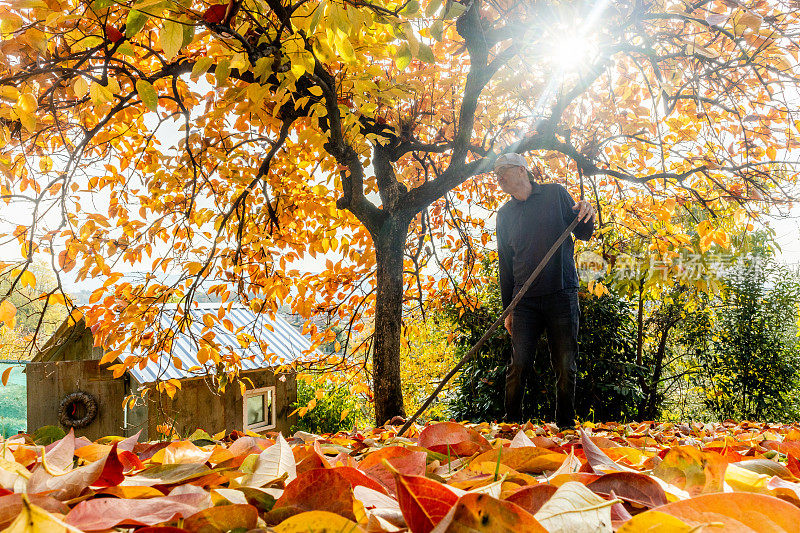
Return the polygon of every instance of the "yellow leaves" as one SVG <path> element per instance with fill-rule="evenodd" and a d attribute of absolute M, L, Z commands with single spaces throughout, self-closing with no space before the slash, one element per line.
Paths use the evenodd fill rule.
<path fill-rule="evenodd" d="M 726 483 L 732 487 L 735 491 L 752 492 L 765 492 L 771 476 L 764 474 L 754 472 L 738 466 L 734 464 L 728 464 L 726 468 L 724 478 Z"/>
<path fill-rule="evenodd" d="M 47 296 L 47 301 L 48 305 L 66 305 L 67 303 L 66 297 L 61 293 L 54 293 Z"/>
<path fill-rule="evenodd" d="M 218 86 L 222 86 L 226 83 L 231 71 L 231 61 L 227 58 L 222 58 L 217 64 L 215 70 L 215 78 Z"/>
<path fill-rule="evenodd" d="M 649 512 L 639 514 L 626 522 L 618 529 L 618 533 L 637 533 L 645 531 L 662 531 L 672 533 L 698 533 L 698 528 L 689 525 L 685 522 L 671 515 L 654 510 L 647 511 Z"/>
<path fill-rule="evenodd" d="M 73 84 L 73 92 L 77 98 L 82 98 L 86 96 L 89 92 L 89 85 L 83 77 L 78 77 Z"/>
<path fill-rule="evenodd" d="M 141 11 L 134 9 L 129 11 L 126 21 L 126 29 L 125 34 L 127 38 L 130 38 L 137 34 L 144 26 L 149 18 L 149 15 Z"/>
<path fill-rule="evenodd" d="M 777 158 L 777 150 L 775 146 L 771 145 L 766 148 L 766 154 L 769 160 L 775 161 Z"/>
<path fill-rule="evenodd" d="M 351 43 L 347 35 L 339 34 L 337 32 L 334 42 L 336 49 L 344 60 L 348 62 L 352 62 L 356 60 L 355 52 Z"/>
<path fill-rule="evenodd" d="M 196 80 L 203 74 L 208 71 L 213 63 L 213 58 L 207 56 L 203 56 L 205 57 L 198 58 L 192 68 L 191 77 L 192 80 Z"/>
<path fill-rule="evenodd" d="M 181 389 L 181 382 L 177 379 L 172 378 L 166 381 L 158 382 L 157 389 L 159 392 L 166 393 L 170 399 L 173 399 L 177 391 Z"/>
<path fill-rule="evenodd" d="M 7 299 L 0 302 L 0 323 L 3 323 L 7 328 L 13 329 L 15 323 L 16 311 L 16 307 Z"/>
<path fill-rule="evenodd" d="M 16 87 L 9 85 L 0 86 L 0 99 L 7 100 L 15 102 L 20 98 L 20 94 Z"/>
<path fill-rule="evenodd" d="M 306 511 L 291 517 L 283 521 L 273 529 L 277 533 L 306 533 L 310 531 L 317 533 L 328 533 L 351 532 L 356 533 L 364 531 L 358 524 L 338 514 L 326 511 Z"/>
<path fill-rule="evenodd" d="M 754 32 L 758 32 L 759 29 L 763 21 L 762 17 L 752 12 L 742 12 L 732 18 L 734 32 L 737 36 L 741 36 L 747 28 Z"/>
<path fill-rule="evenodd" d="M 264 100 L 267 96 L 269 92 L 269 87 L 262 85 L 258 83 L 251 83 L 247 89 L 247 95 L 250 100 L 256 105 L 260 105 Z"/>
<path fill-rule="evenodd" d="M 21 28 L 23 24 L 23 19 L 18 15 L 7 10 L 0 11 L 0 36 L 5 39 L 11 36 L 15 32 Z"/>
<path fill-rule="evenodd" d="M 200 262 L 192 261 L 184 265 L 184 269 L 187 273 L 191 275 L 195 275 L 199 273 L 203 266 Z"/>
<path fill-rule="evenodd" d="M 340 7 L 338 3 L 332 2 L 328 4 L 328 11 L 329 21 L 334 31 L 337 29 L 344 34 L 350 33 L 351 25 L 346 12 Z"/>
<path fill-rule="evenodd" d="M 249 305 L 251 310 L 256 313 L 260 313 L 262 310 L 264 301 L 258 298 L 253 298 L 255 299 L 251 299 Z"/>
<path fill-rule="evenodd" d="M 90 85 L 89 90 L 90 98 L 95 105 L 100 105 L 109 102 L 113 99 L 113 94 L 108 85 L 102 85 L 94 80 Z"/>
<path fill-rule="evenodd" d="M 293 37 L 283 42 L 283 48 L 291 63 L 291 71 L 296 78 L 298 78 L 307 72 L 313 73 L 315 64 L 313 56 L 310 51 L 305 49 L 305 45 L 302 39 Z"/>
<path fill-rule="evenodd" d="M 151 111 L 156 111 L 158 106 L 158 96 L 153 86 L 145 80 L 138 80 L 136 83 L 136 90 L 143 104 Z"/>
<path fill-rule="evenodd" d="M 27 270 L 22 273 L 20 279 L 20 283 L 22 287 L 26 287 L 35 288 L 36 282 L 36 277 L 31 271 Z"/>
<path fill-rule="evenodd" d="M 714 228 L 710 220 L 705 220 L 697 225 L 697 231 L 700 238 L 699 243 L 700 251 L 705 252 L 715 243 L 724 248 L 728 248 L 730 245 L 729 235 L 723 230 Z"/>
<path fill-rule="evenodd" d="M 175 57 L 182 47 L 184 36 L 184 25 L 179 22 L 170 19 L 166 19 L 159 36 L 159 41 L 167 60 L 170 60 Z"/>
<path fill-rule="evenodd" d="M 37 120 L 34 114 L 38 108 L 38 103 L 35 96 L 28 92 L 20 94 L 16 88 L 8 86 L 4 86 L 0 95 L 3 99 L 16 100 L 15 105 L 7 111 L 6 117 L 15 118 L 20 121 L 27 131 L 32 132 L 36 130 Z"/>
<path fill-rule="evenodd" d="M 598 281 L 593 280 L 588 283 L 587 289 L 589 293 L 599 298 L 604 295 L 610 293 L 606 286 L 602 283 Z"/>
<path fill-rule="evenodd" d="M 403 71 L 410 63 L 412 58 L 411 51 L 407 43 L 403 42 L 401 45 L 396 54 L 394 59 L 397 69 Z"/>
<path fill-rule="evenodd" d="M 24 112 L 29 114 L 34 112 L 38 109 L 38 104 L 36 98 L 30 93 L 21 94 L 17 102 L 17 106 Z"/>
<path fill-rule="evenodd" d="M 53 168 L 53 163 L 52 158 L 48 156 L 40 157 L 39 166 L 40 170 L 43 174 L 50 172 Z M 50 189 L 50 193 L 53 195 L 57 194 L 60 189 L 62 185 L 61 182 L 56 182 Z"/>

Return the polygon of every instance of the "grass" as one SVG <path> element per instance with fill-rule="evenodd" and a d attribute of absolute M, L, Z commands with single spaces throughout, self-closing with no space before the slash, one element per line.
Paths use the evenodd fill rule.
<path fill-rule="evenodd" d="M 0 385 L 0 433 L 4 438 L 15 434 L 21 431 L 27 431 L 27 388 L 24 374 L 22 374 L 22 365 L 9 365 L 0 363 L 0 375 L 9 366 L 13 366 L 8 384 L 5 386 Z"/>

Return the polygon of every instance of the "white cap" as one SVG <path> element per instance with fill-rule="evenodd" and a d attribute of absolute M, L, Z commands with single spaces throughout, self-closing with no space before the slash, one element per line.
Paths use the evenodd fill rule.
<path fill-rule="evenodd" d="M 517 153 L 505 153 L 498 157 L 494 164 L 494 171 L 502 167 L 513 166 L 521 167 L 526 169 L 528 168 L 528 164 L 525 158 L 521 155 Z"/>

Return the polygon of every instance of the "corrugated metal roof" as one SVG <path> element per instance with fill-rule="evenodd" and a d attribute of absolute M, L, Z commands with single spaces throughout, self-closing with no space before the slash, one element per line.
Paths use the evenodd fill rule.
<path fill-rule="evenodd" d="M 264 314 L 257 314 L 243 306 L 234 306 L 222 319 L 229 320 L 233 327 L 229 329 L 216 319 L 211 329 L 215 335 L 215 341 L 223 354 L 232 354 L 240 360 L 242 370 L 253 370 L 288 363 L 309 352 L 312 343 L 286 321 L 278 316 L 273 319 Z M 192 322 L 186 331 L 175 335 L 171 353 L 162 354 L 157 361 L 150 361 L 143 369 L 137 365 L 129 371 L 140 384 L 158 380 L 179 379 L 202 376 L 215 373 L 215 369 L 212 363 L 201 364 L 198 358 L 199 344 L 197 340 L 209 332 L 203 321 L 204 314 L 217 314 L 218 306 L 205 304 L 191 310 Z M 161 327 L 177 329 L 173 311 L 167 310 L 162 314 Z M 254 339 L 247 348 L 243 348 L 237 337 L 240 333 Z M 135 353 L 120 355 L 120 361 L 131 355 L 139 356 L 143 353 Z M 266 353 L 262 352 L 260 342 L 268 346 Z M 173 362 L 174 357 L 180 361 L 180 370 Z"/>

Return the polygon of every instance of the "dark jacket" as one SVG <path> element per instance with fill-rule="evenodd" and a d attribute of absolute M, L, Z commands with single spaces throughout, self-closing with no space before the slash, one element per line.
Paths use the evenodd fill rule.
<path fill-rule="evenodd" d="M 503 307 L 507 307 L 546 253 L 577 215 L 571 208 L 576 204 L 566 189 L 562 185 L 551 183 L 541 184 L 533 183 L 533 190 L 525 202 L 513 198 L 500 208 L 497 217 L 497 230 L 499 265 L 499 278 Z M 528 290 L 526 297 L 551 294 L 563 289 L 578 287 L 578 278 L 574 261 L 574 246 L 571 236 L 562 245 L 560 249 L 551 259 Z M 579 223 L 572 232 L 580 240 L 587 240 L 593 235 L 594 225 L 593 221 Z"/>

